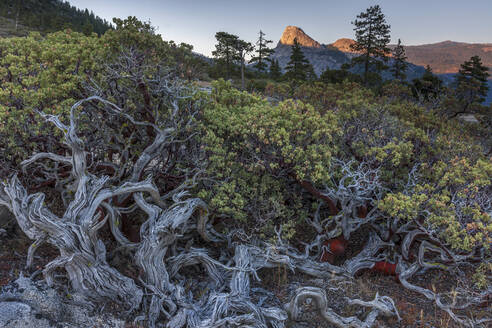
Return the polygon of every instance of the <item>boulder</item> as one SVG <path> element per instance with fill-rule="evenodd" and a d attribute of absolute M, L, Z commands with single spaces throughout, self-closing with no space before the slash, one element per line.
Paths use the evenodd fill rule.
<path fill-rule="evenodd" d="M 56 290 L 47 286 L 44 282 L 36 282 L 27 277 L 20 276 L 17 280 L 4 287 L 0 294 L 0 327 L 13 328 L 21 327 L 30 328 L 90 327 L 110 328 L 125 327 L 125 320 L 119 319 L 108 313 L 94 313 L 93 309 L 87 306 L 82 305 L 82 302 L 75 302 L 75 300 L 81 298 L 76 295 L 69 297 L 62 295 Z"/>

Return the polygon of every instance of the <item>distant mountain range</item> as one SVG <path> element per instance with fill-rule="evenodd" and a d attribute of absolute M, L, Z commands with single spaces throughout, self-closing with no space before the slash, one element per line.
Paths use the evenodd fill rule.
<path fill-rule="evenodd" d="M 473 56 L 478 55 L 482 60 L 483 64 L 492 70 L 492 43 L 485 44 L 473 43 L 466 43 L 450 41 L 438 42 L 440 43 L 411 46 L 405 46 L 405 50 L 409 61 L 417 65 L 430 65 L 434 72 L 439 74 L 450 73 L 457 73 L 461 65 L 465 60 L 469 60 Z"/>
<path fill-rule="evenodd" d="M 287 26 L 279 41 L 271 58 L 278 60 L 282 69 L 285 67 L 290 59 L 291 51 L 291 47 L 294 43 L 295 38 L 301 46 L 305 56 L 313 66 L 315 72 L 318 76 L 327 69 L 340 69 L 343 64 L 350 62 L 353 57 L 358 55 L 350 51 L 350 44 L 356 42 L 350 39 L 341 39 L 331 44 L 325 45 L 313 39 L 300 28 L 295 26 Z M 418 78 L 424 73 L 425 69 L 424 67 L 409 63 L 407 71 L 407 75 L 409 79 Z M 392 75 L 388 72 L 383 72 L 383 78 L 389 79 Z M 352 71 L 357 72 L 361 69 L 356 67 Z"/>
<path fill-rule="evenodd" d="M 425 66 L 429 65 L 433 70 L 446 84 L 453 80 L 454 74 L 458 72 L 460 65 L 474 55 L 480 56 L 484 65 L 490 68 L 492 75 L 492 43 L 488 44 L 473 44 L 449 41 L 440 42 L 440 43 L 411 46 L 405 46 L 406 54 L 408 58 L 409 66 L 406 73 L 408 80 L 421 77 L 425 70 Z M 351 51 L 350 45 L 356 42 L 352 39 L 344 38 L 337 40 L 330 44 L 322 44 L 309 36 L 301 28 L 294 26 L 287 26 L 279 41 L 271 58 L 278 60 L 281 67 L 284 68 L 290 59 L 291 50 L 295 37 L 302 48 L 303 52 L 314 68 L 317 75 L 321 74 L 326 68 L 335 69 L 340 69 L 342 64 L 350 62 L 351 58 L 357 55 Z M 492 81 L 489 81 L 490 89 L 488 103 L 492 102 Z M 384 72 L 382 78 L 390 78 L 389 72 Z M 391 49 L 395 45 L 390 45 Z"/>

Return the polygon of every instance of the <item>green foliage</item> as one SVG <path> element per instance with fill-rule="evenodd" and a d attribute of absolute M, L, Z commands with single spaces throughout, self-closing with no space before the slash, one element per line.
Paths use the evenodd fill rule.
<path fill-rule="evenodd" d="M 392 221 L 398 228 L 406 224 L 415 224 L 430 232 L 428 238 L 462 254 L 482 249 L 490 254 L 492 227 L 485 196 L 491 193 L 492 166 L 482 147 L 489 143 L 490 124 L 485 113 L 478 115 L 482 128 L 442 119 L 442 112 L 448 110 L 447 103 L 439 101 L 428 107 L 426 102 L 442 96 L 441 82 L 429 71 L 412 86 L 418 100 L 413 99 L 408 85 L 395 81 L 383 85 L 379 93 L 354 82 L 355 77 L 346 71 L 326 71 L 321 78 L 324 82 L 299 82 L 306 77 L 306 62 L 299 50 L 292 60 L 290 77 L 297 76 L 298 83 L 279 83 L 262 79 L 251 80 L 247 88 L 262 91 L 273 99 L 237 90 L 222 79 L 214 83 L 211 93 L 197 93 L 191 98 L 180 100 L 177 105 L 183 109 L 183 122 L 188 121 L 187 110 L 198 104 L 206 104 L 195 118 L 200 128 L 192 134 L 199 143 L 194 149 L 205 172 L 195 188 L 196 195 L 204 199 L 210 207 L 212 220 L 224 220 L 265 236 L 273 236 L 273 227 L 282 226 L 289 237 L 295 238 L 305 218 L 311 216 L 320 203 L 320 192 L 339 184 L 342 173 L 337 163 L 344 162 L 355 168 L 363 166 L 376 172 L 381 193 L 371 201 L 381 214 L 378 220 L 383 230 Z M 159 90 L 159 77 L 170 76 L 193 79 L 200 66 L 189 45 L 163 41 L 150 25 L 130 16 L 127 20 L 114 20 L 115 28 L 100 37 L 67 31 L 48 34 L 43 37 L 38 32 L 23 38 L 0 39 L 0 160 L 15 171 L 20 160 L 37 151 L 48 151 L 67 156 L 59 135 L 38 116 L 37 112 L 66 115 L 69 108 L 76 100 L 96 92 L 136 118 L 161 126 L 171 114 L 167 101 Z M 152 131 L 133 129 L 116 118 L 98 121 L 99 117 L 86 117 L 82 129 L 84 141 L 93 141 L 92 130 L 107 128 L 127 136 L 135 135 L 124 158 L 131 164 L 151 139 Z M 237 38 L 231 37 L 236 43 L 228 49 L 223 41 L 219 59 L 237 61 Z M 98 149 L 100 158 L 112 157 L 112 145 L 118 142 L 116 135 L 106 135 L 105 146 Z M 181 158 L 172 173 L 186 171 L 193 159 Z M 325 206 L 320 206 L 320 216 L 328 219 L 335 214 Z M 163 174 L 157 180 L 165 187 L 170 183 Z M 178 140 L 189 140 L 187 130 Z M 477 283 L 483 285 L 483 279 L 477 276 Z M 177 148 L 172 154 L 182 155 Z M 183 91 L 183 97 L 192 95 Z"/>
<path fill-rule="evenodd" d="M 35 112 L 40 111 L 52 114 L 66 113 L 67 109 L 80 97 L 82 84 L 87 81 L 90 76 L 94 76 L 98 58 L 104 50 L 100 39 L 93 36 L 87 37 L 80 33 L 67 31 L 50 34 L 42 38 L 38 33 L 32 33 L 28 37 L 0 39 L 0 133 L 3 146 L 3 157 L 9 161 L 16 162 L 32 153 L 41 143 L 35 141 L 44 140 L 44 149 L 37 149 L 41 151 L 48 151 L 53 145 L 47 135 L 55 134 L 54 130 L 46 125 Z M 45 135 L 45 128 L 50 132 Z"/>
<path fill-rule="evenodd" d="M 160 35 L 156 35 L 150 24 L 140 22 L 134 16 L 124 20 L 114 19 L 116 27 L 98 38 L 95 34 L 88 36 L 68 30 L 52 33 L 42 36 L 38 33 L 32 33 L 28 37 L 6 38 L 0 40 L 0 137 L 1 159 L 5 166 L 15 167 L 22 160 L 34 152 L 47 151 L 64 154 L 64 148 L 59 139 L 59 133 L 52 126 L 41 119 L 37 112 L 66 115 L 70 107 L 81 98 L 92 95 L 96 90 L 89 90 L 96 85 L 100 92 L 110 100 L 114 101 L 124 109 L 145 111 L 139 106 L 146 103 L 141 87 L 150 82 L 143 76 L 152 76 L 156 74 L 173 74 L 192 78 L 200 68 L 191 51 L 191 47 L 183 44 L 179 46 L 163 41 Z M 143 77 L 140 81 L 130 80 L 130 71 L 108 78 L 115 70 L 115 63 L 124 52 L 140 57 L 138 73 Z M 125 103 L 115 99 L 111 90 L 116 84 L 119 89 L 128 88 Z"/>
<path fill-rule="evenodd" d="M 490 279 L 487 279 L 487 275 L 489 278 L 492 274 L 492 262 L 487 262 L 489 263 L 481 263 L 473 276 L 473 280 L 474 280 L 477 287 L 481 289 L 486 289 L 490 284 Z"/>
<path fill-rule="evenodd" d="M 425 179 L 404 193 L 389 193 L 381 202 L 379 207 L 390 215 L 408 221 L 425 218 L 424 224 L 435 230 L 439 231 L 438 236 L 443 239 L 444 243 L 454 249 L 471 252 L 475 247 L 483 247 L 485 251 L 490 252 L 490 245 L 492 245 L 492 219 L 486 211 L 488 204 L 484 204 L 481 200 L 484 194 L 489 193 L 491 188 L 492 162 L 481 159 L 472 162 L 466 158 L 456 158 L 446 162 L 440 161 L 428 167 L 426 165 Z"/>
<path fill-rule="evenodd" d="M 271 84 L 267 86 L 266 93 L 279 99 L 292 97 L 314 106 L 321 114 L 334 111 L 341 134 L 333 135 L 333 158 L 348 160 L 354 160 L 358 163 L 367 163 L 372 167 L 379 167 L 380 181 L 387 191 L 379 206 L 390 218 L 400 218 L 401 222 L 416 221 L 423 222 L 430 230 L 434 230 L 444 245 L 463 251 L 470 251 L 485 244 L 490 244 L 492 236 L 490 216 L 486 211 L 487 204 L 480 203 L 480 195 L 491 195 L 490 179 L 492 175 L 490 161 L 482 157 L 483 151 L 468 127 L 441 119 L 440 108 L 431 111 L 412 100 L 410 88 L 401 83 L 388 84 L 385 96 L 381 97 L 355 83 L 345 82 L 341 84 L 305 83 L 294 87 L 288 84 Z M 415 185 L 409 184 L 408 178 L 415 175 L 420 183 Z M 476 192 L 466 194 L 470 189 Z M 461 203 L 455 204 L 459 198 Z"/>
<path fill-rule="evenodd" d="M 208 175 L 217 182 L 210 188 L 204 189 L 201 193 L 208 201 L 216 215 L 245 221 L 250 218 L 269 227 L 271 232 L 272 224 L 291 221 L 297 222 L 306 216 L 306 207 L 299 191 L 293 192 L 300 188 L 297 182 L 305 180 L 320 184 L 329 180 L 330 172 L 326 168 L 330 166 L 331 157 L 334 150 L 333 137 L 338 133 L 335 116 L 330 112 L 321 114 L 311 106 L 298 101 L 286 101 L 274 106 L 262 98 L 233 89 L 230 84 L 223 81 L 215 82 L 210 103 L 204 112 L 203 121 L 205 132 L 204 141 L 209 160 Z"/>

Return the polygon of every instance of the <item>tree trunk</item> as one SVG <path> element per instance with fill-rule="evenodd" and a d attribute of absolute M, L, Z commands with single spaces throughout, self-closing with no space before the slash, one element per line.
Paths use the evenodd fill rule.
<path fill-rule="evenodd" d="M 242 90 L 245 90 L 245 86 L 244 69 L 244 57 L 242 57 L 241 64 L 241 82 Z"/>
<path fill-rule="evenodd" d="M 369 49 L 366 54 L 365 64 L 364 75 L 364 85 L 367 86 L 368 80 L 368 79 L 369 59 L 370 61 Z"/>
<path fill-rule="evenodd" d="M 18 24 L 19 16 L 20 8 L 18 8 L 15 21 L 15 31 L 19 30 L 18 29 Z"/>

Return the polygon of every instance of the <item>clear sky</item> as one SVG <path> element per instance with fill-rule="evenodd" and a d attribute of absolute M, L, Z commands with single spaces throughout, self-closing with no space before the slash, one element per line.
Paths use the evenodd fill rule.
<path fill-rule="evenodd" d="M 197 52 L 209 55 L 214 48 L 215 40 L 214 36 L 217 31 L 224 31 L 238 35 L 242 39 L 253 42 L 259 30 L 263 30 L 275 46 L 286 25 L 295 25 L 301 27 L 309 36 L 322 43 L 331 43 L 339 38 L 346 37 L 353 38 L 353 27 L 350 22 L 361 12 L 371 5 L 377 4 L 381 6 L 391 28 L 392 43 L 401 38 L 403 44 L 410 45 L 430 43 L 448 40 L 467 42 L 492 43 L 492 0 L 386 0 L 378 1 L 356 0 L 213 0 L 68 0 L 71 4 L 83 9 L 87 8 L 97 15 L 110 21 L 114 17 L 126 18 L 131 15 L 152 23 L 165 40 L 172 40 L 192 44 Z"/>

